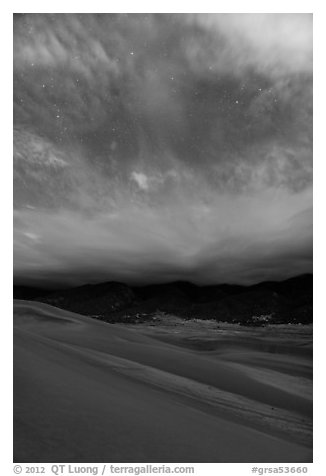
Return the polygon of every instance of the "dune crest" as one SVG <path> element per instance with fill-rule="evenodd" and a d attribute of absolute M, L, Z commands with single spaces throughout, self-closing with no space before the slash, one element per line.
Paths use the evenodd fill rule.
<path fill-rule="evenodd" d="M 108 324 L 40 303 L 15 300 L 14 310 L 15 342 L 14 364 L 15 368 L 15 440 L 14 445 L 15 461 L 75 461 L 172 462 L 181 461 L 204 462 L 311 462 L 311 401 L 308 395 L 296 396 L 279 385 L 271 384 L 258 373 L 227 358 L 174 345 L 154 338 L 139 330 Z"/>

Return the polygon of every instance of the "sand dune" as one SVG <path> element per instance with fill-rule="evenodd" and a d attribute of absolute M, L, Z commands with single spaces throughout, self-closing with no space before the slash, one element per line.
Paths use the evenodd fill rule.
<path fill-rule="evenodd" d="M 138 330 L 105 323 L 36 302 L 14 301 L 14 462 L 292 462 L 308 462 L 312 460 L 311 443 L 311 426 L 312 404 L 307 383 L 309 375 L 300 359 L 292 356 L 289 361 L 262 353 L 246 353 L 240 361 L 231 353 L 220 356 L 213 352 L 200 352 L 157 339 Z M 254 365 L 261 357 L 268 363 L 264 366 Z"/>

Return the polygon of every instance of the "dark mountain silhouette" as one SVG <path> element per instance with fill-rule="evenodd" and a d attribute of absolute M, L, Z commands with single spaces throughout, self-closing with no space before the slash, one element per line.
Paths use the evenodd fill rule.
<path fill-rule="evenodd" d="M 14 286 L 14 298 L 34 300 L 47 303 L 60 308 L 95 317 L 110 322 L 137 322 L 150 319 L 158 312 L 172 313 L 184 318 L 214 319 L 219 321 L 236 322 L 249 325 L 259 325 L 268 322 L 281 323 L 285 322 L 302 323 L 312 322 L 313 314 L 313 275 L 304 275 L 279 282 L 265 282 L 250 286 L 231 285 L 199 286 L 186 282 L 177 282 L 166 284 L 152 285 L 137 287 L 115 282 L 97 284 L 56 291 L 49 291 L 19 286 Z"/>
<path fill-rule="evenodd" d="M 45 296 L 54 291 L 52 291 L 48 289 L 43 289 L 39 288 L 20 285 L 14 285 L 13 290 L 13 295 L 14 299 L 31 300 L 35 298 Z"/>

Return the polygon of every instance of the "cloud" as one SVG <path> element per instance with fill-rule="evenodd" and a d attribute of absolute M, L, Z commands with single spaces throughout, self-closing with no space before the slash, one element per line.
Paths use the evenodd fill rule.
<path fill-rule="evenodd" d="M 281 77 L 287 74 L 295 74 L 304 72 L 310 74 L 312 70 L 312 14 L 273 14 L 269 13 L 245 14 L 197 14 L 187 17 L 188 21 L 210 32 L 213 39 L 206 51 L 206 61 L 210 59 L 212 69 L 218 72 L 222 71 L 231 74 L 243 75 L 251 68 L 255 69 L 257 73 L 264 74 L 268 73 L 274 77 Z M 194 41 L 187 50 L 191 60 L 196 64 L 204 53 L 198 46 L 198 42 Z"/>
<path fill-rule="evenodd" d="M 312 153 L 312 16 L 303 14 L 30 14 L 14 16 L 14 136 L 15 276 L 75 282 L 106 278 L 157 281 L 183 277 L 200 282 L 229 281 L 249 282 L 311 270 L 311 259 Z"/>
<path fill-rule="evenodd" d="M 310 208 L 311 190 L 292 198 L 286 191 L 276 193 L 271 190 L 248 197 L 215 196 L 206 204 L 201 204 L 188 193 L 186 206 L 181 200 L 174 202 L 174 206 L 153 207 L 134 204 L 119 207 L 116 213 L 99 213 L 87 219 L 83 214 L 70 211 L 44 212 L 26 209 L 18 211 L 16 218 L 20 225 L 16 226 L 14 263 L 22 276 L 37 277 L 40 272 L 49 277 L 55 271 L 64 282 L 74 277 L 78 283 L 80 274 L 89 271 L 88 280 L 117 279 L 136 282 L 159 281 L 173 275 L 180 278 L 186 276 L 200 283 L 231 281 L 248 283 L 263 279 L 268 263 L 270 276 L 280 276 L 287 277 L 294 272 L 304 272 L 312 265 L 309 251 L 311 247 L 312 229 L 311 225 L 312 213 Z M 42 240 L 28 244 L 21 238 L 34 234 L 36 229 Z M 26 256 L 34 262 L 32 268 L 23 264 Z M 300 215 L 302 209 L 306 210 L 304 216 Z"/>
<path fill-rule="evenodd" d="M 135 181 L 140 189 L 144 190 L 148 190 L 149 186 L 148 182 L 148 178 L 145 174 L 138 172 L 132 172 L 131 177 L 131 179 Z"/>

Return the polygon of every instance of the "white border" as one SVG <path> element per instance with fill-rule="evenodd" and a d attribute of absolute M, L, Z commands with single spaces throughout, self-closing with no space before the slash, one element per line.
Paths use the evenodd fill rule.
<path fill-rule="evenodd" d="M 259 2 L 255 1 L 201 1 L 197 3 L 171 1 L 165 0 L 161 5 L 156 2 L 123 1 L 112 2 L 93 0 L 84 4 L 76 1 L 58 0 L 54 2 L 30 1 L 12 1 L 3 7 L 0 15 L 1 27 L 1 49 L 2 135 L 1 178 L 1 252 L 1 305 L 2 313 L 1 359 L 1 425 L 0 466 L 2 474 L 12 474 L 12 307 L 12 117 L 12 12 L 19 12 L 140 12 L 207 12 L 232 13 L 236 12 L 289 13 L 314 13 L 314 258 L 314 416 L 314 463 L 305 465 L 309 467 L 309 474 L 325 474 L 325 396 L 324 389 L 325 371 L 323 366 L 326 331 L 323 298 L 325 294 L 325 237 L 326 198 L 324 194 L 326 177 L 325 170 L 325 125 L 323 119 L 325 107 L 325 89 L 326 85 L 325 68 L 326 23 L 325 10 L 322 2 L 288 1 Z M 254 464 L 208 464 L 199 466 L 195 474 L 247 475 Z"/>

